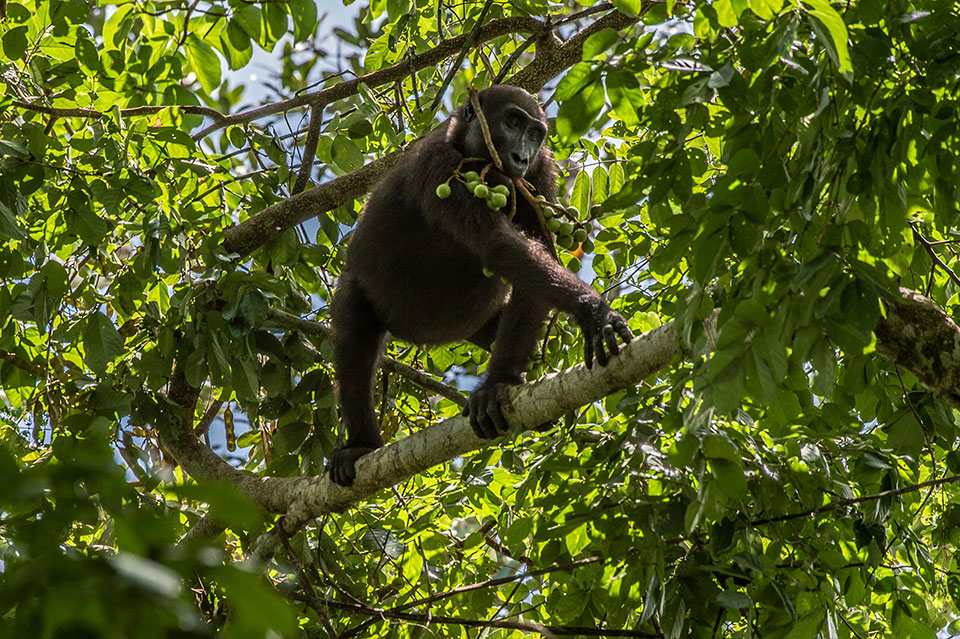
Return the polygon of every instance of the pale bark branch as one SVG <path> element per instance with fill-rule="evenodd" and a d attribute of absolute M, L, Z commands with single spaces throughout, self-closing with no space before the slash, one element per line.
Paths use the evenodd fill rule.
<path fill-rule="evenodd" d="M 960 328 L 936 303 L 912 290 L 900 288 L 901 299 L 894 302 L 885 302 L 887 317 L 882 319 L 875 330 L 877 341 L 877 352 L 882 356 L 915 374 L 923 384 L 954 408 L 960 410 Z"/>
<path fill-rule="evenodd" d="M 475 436 L 466 418 L 454 417 L 398 440 L 358 460 L 355 486 L 346 488 L 333 484 L 326 475 L 295 478 L 261 478 L 235 470 L 192 435 L 176 437 L 169 433 L 162 441 L 185 470 L 196 479 L 216 479 L 234 482 L 241 492 L 270 512 L 285 513 L 284 528 L 291 533 L 322 514 L 342 511 L 380 491 L 438 464 L 444 463 L 492 443 Z M 620 389 L 628 387 L 664 368 L 680 354 L 673 322 L 638 337 L 623 348 L 607 367 L 587 370 L 582 364 L 510 390 L 511 407 L 506 412 L 507 421 L 514 427 L 536 427 Z M 876 328 L 878 354 L 913 372 L 923 383 L 954 407 L 960 407 L 960 327 L 930 300 L 913 291 L 901 289 L 902 300 L 886 303 L 887 315 Z M 266 560 L 276 552 L 278 540 L 270 532 L 258 540 L 254 554 Z M 190 395 L 180 399 L 189 405 Z M 178 390 L 173 396 L 185 394 Z"/>
<path fill-rule="evenodd" d="M 357 463 L 357 476 L 353 486 L 348 488 L 334 484 L 327 475 L 303 478 L 296 488 L 296 495 L 283 521 L 285 530 L 294 532 L 311 520 L 325 513 L 341 512 L 384 488 L 392 486 L 431 467 L 491 444 L 475 435 L 466 417 L 454 417 L 412 434 L 361 458 Z M 630 343 L 605 367 L 589 370 L 582 364 L 556 374 L 547 375 L 533 383 L 515 387 L 510 390 L 511 405 L 504 414 L 510 426 L 530 428 L 555 420 L 570 411 L 597 400 L 617 390 L 634 385 L 640 380 L 667 366 L 678 353 L 673 323 L 640 336 Z M 278 548 L 276 534 L 268 533 L 258 541 L 255 554 L 262 559 L 272 556 Z"/>

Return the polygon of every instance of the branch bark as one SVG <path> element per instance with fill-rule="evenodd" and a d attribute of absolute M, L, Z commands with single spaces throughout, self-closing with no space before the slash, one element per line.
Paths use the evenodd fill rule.
<path fill-rule="evenodd" d="M 881 320 L 875 331 L 878 353 L 885 358 L 914 373 L 924 385 L 956 409 L 960 410 L 960 329 L 954 321 L 931 300 L 912 290 L 900 288 L 901 299 L 894 302 L 885 302 L 887 317 Z"/>
<path fill-rule="evenodd" d="M 296 494 L 283 520 L 284 530 L 293 532 L 311 520 L 325 513 L 341 512 L 382 489 L 391 486 L 431 467 L 490 444 L 475 435 L 466 418 L 458 416 L 419 431 L 361 458 L 357 463 L 357 477 L 352 487 L 345 488 L 333 483 L 327 475 L 303 478 L 295 490 Z M 533 383 L 512 388 L 510 392 L 510 405 L 504 416 L 512 427 L 531 428 L 558 418 L 567 412 L 597 400 L 615 391 L 632 385 L 668 365 L 679 352 L 674 325 L 671 323 L 644 334 L 625 346 L 606 367 L 589 370 L 582 364 L 556 374 L 547 375 Z M 279 541 L 275 533 L 267 533 L 258 540 L 254 553 L 261 559 L 267 559 L 277 552 Z"/>
<path fill-rule="evenodd" d="M 261 478 L 234 470 L 186 429 L 180 437 L 165 436 L 163 441 L 183 468 L 196 479 L 216 479 L 234 482 L 243 493 L 270 512 L 285 513 L 283 528 L 290 534 L 321 514 L 344 511 L 363 499 L 431 467 L 491 444 L 475 436 L 466 418 L 454 417 L 405 437 L 358 460 L 355 486 L 347 489 L 332 483 L 327 475 L 296 478 Z M 510 390 L 511 406 L 505 416 L 513 427 L 534 427 L 629 386 L 666 367 L 681 353 L 673 322 L 644 334 L 625 346 L 607 367 L 588 370 L 582 364 Z M 876 328 L 878 354 L 916 374 L 920 380 L 955 408 L 960 408 L 960 328 L 935 303 L 913 291 L 901 289 L 902 299 L 886 303 L 887 315 Z M 272 532 L 259 538 L 254 553 L 261 559 L 268 559 L 277 551 L 279 541 Z M 181 405 L 189 404 L 190 396 L 179 397 Z"/>
<path fill-rule="evenodd" d="M 290 99 L 224 117 L 194 135 L 194 139 L 200 139 L 221 128 L 234 124 L 242 124 L 271 115 L 306 106 L 322 109 L 324 105 L 356 94 L 361 83 L 374 87 L 400 80 L 410 73 L 435 65 L 446 58 L 458 54 L 467 42 L 469 34 L 462 34 L 442 41 L 428 51 L 404 60 L 392 66 L 369 73 L 350 81 L 340 83 L 316 92 L 302 94 Z M 543 22 L 529 17 L 510 17 L 490 21 L 481 27 L 473 45 L 478 45 L 498 37 L 513 33 L 534 33 L 542 27 Z"/>

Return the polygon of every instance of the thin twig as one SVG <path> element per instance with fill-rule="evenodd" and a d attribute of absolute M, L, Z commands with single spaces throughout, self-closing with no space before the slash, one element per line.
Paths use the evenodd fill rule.
<path fill-rule="evenodd" d="M 464 44 L 457 56 L 443 81 L 431 107 L 431 111 L 435 111 L 438 107 L 443 98 L 445 92 L 455 74 L 459 71 L 460 66 L 468 51 L 472 49 L 477 41 L 482 26 L 487 13 L 489 9 L 493 4 L 493 0 L 486 0 L 482 9 L 473 28 L 468 35 Z"/>
<path fill-rule="evenodd" d="M 309 127 L 305 141 L 300 169 L 292 191 L 292 195 L 298 193 L 304 190 L 310 178 L 316 154 L 323 117 L 324 107 L 319 105 L 311 109 L 311 115 Z"/>
<path fill-rule="evenodd" d="M 327 608 L 314 592 L 311 584 L 296 553 L 290 543 L 288 536 L 282 527 L 282 519 L 276 523 L 276 530 L 279 537 L 295 570 L 300 588 L 311 607 L 316 611 L 329 636 L 335 639 L 340 639 L 334 627 L 328 613 Z"/>
<path fill-rule="evenodd" d="M 956 284 L 960 285 L 960 278 L 936 253 L 931 242 L 926 239 L 917 229 L 913 222 L 911 224 L 911 228 L 915 237 L 917 238 L 927 251 L 931 257 L 931 258 Z"/>
<path fill-rule="evenodd" d="M 467 405 L 467 399 L 457 390 L 408 365 L 391 358 L 383 356 L 380 360 L 379 365 L 388 372 L 398 374 L 414 384 L 463 406 Z M 333 331 L 328 325 L 318 322 L 305 320 L 295 315 L 274 309 L 269 312 L 270 319 L 282 326 L 327 339 L 332 339 Z"/>
<path fill-rule="evenodd" d="M 475 114 L 480 124 L 483 137 L 494 164 L 498 170 L 503 171 L 503 165 L 492 139 L 488 124 L 479 103 L 477 90 L 472 87 L 468 87 L 468 92 L 470 101 L 475 111 Z"/>

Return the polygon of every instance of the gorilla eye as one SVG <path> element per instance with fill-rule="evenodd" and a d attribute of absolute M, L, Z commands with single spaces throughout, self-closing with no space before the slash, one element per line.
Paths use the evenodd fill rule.
<path fill-rule="evenodd" d="M 506 122 L 507 126 L 513 128 L 517 128 L 520 123 L 518 115 L 511 115 L 507 117 Z"/>

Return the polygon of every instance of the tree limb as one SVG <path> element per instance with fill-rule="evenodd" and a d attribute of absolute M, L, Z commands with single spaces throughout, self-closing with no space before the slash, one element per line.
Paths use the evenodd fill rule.
<path fill-rule="evenodd" d="M 454 417 L 398 440 L 358 460 L 356 481 L 350 489 L 333 484 L 327 475 L 295 478 L 264 478 L 237 471 L 199 441 L 191 431 L 177 438 L 168 428 L 161 439 L 179 463 L 193 478 L 226 480 L 236 484 L 239 490 L 270 512 L 285 513 L 284 528 L 291 534 L 313 519 L 325 513 L 342 512 L 362 500 L 413 475 L 492 443 L 475 436 L 466 418 Z M 587 369 L 582 364 L 511 389 L 506 419 L 513 427 L 535 427 L 635 383 L 666 367 L 680 352 L 673 322 L 644 334 L 625 346 L 607 367 Z M 915 373 L 922 382 L 955 407 L 960 406 L 960 327 L 930 300 L 913 291 L 902 289 L 902 300 L 886 303 L 887 313 L 875 330 L 878 354 Z M 264 560 L 274 555 L 279 545 L 274 533 L 267 533 L 256 542 L 255 555 Z"/>
<path fill-rule="evenodd" d="M 467 418 L 458 416 L 416 432 L 363 457 L 356 464 L 357 474 L 353 487 L 347 488 L 334 484 L 327 475 L 303 478 L 297 489 L 297 495 L 283 520 L 284 529 L 291 533 L 309 521 L 325 513 L 340 512 L 383 489 L 431 467 L 491 444 L 475 435 Z M 640 380 L 668 365 L 678 353 L 674 327 L 671 323 L 642 335 L 625 346 L 607 366 L 588 369 L 582 364 L 561 372 L 545 376 L 533 383 L 515 387 L 510 390 L 510 405 L 504 415 L 510 426 L 532 428 L 560 417 L 570 411 L 597 400 L 617 390 L 634 385 Z M 254 553 L 262 560 L 271 557 L 279 547 L 275 533 L 267 533 L 258 540 Z"/>
<path fill-rule="evenodd" d="M 375 71 L 349 81 L 340 83 L 315 92 L 302 94 L 286 100 L 224 117 L 194 135 L 194 139 L 200 139 L 217 130 L 233 124 L 244 124 L 260 118 L 300 107 L 311 106 L 315 108 L 354 95 L 358 90 L 361 83 L 374 87 L 400 80 L 410 73 L 437 64 L 444 59 L 460 52 L 469 38 L 469 34 L 462 34 L 442 41 L 432 48 L 389 67 Z M 509 17 L 490 21 L 481 27 L 474 44 L 478 45 L 501 36 L 513 33 L 533 33 L 540 29 L 543 23 L 531 17 Z"/>
<path fill-rule="evenodd" d="M 922 383 L 954 408 L 960 410 L 960 327 L 935 302 L 910 289 L 900 288 L 901 299 L 891 302 L 884 300 L 887 317 L 882 319 L 874 331 L 877 338 L 877 352 L 885 358 L 914 373 Z"/>

